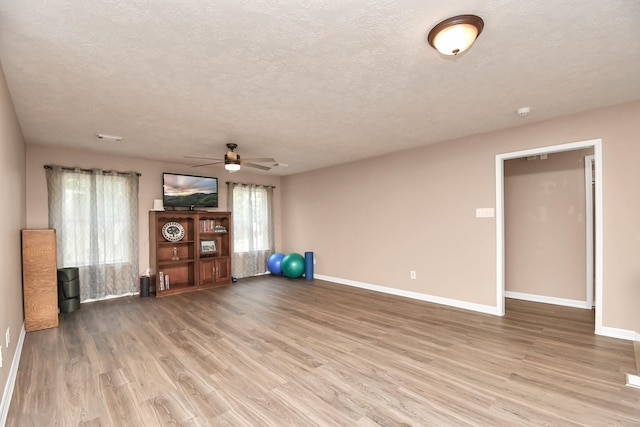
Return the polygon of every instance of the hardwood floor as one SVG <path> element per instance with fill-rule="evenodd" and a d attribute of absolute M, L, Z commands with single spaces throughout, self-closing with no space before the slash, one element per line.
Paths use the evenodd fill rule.
<path fill-rule="evenodd" d="M 60 327 L 26 334 L 18 375 L 6 425 L 11 426 L 123 426 L 188 425 L 256 426 L 359 426 L 560 425 L 565 426 L 640 425 L 640 390 L 624 387 L 625 373 L 635 372 L 634 343 L 593 335 L 593 312 L 508 299 L 506 316 L 501 318 L 319 281 L 310 282 L 267 276 L 239 281 L 234 286 L 156 299 L 132 297 L 81 305 L 80 311 L 60 315 Z"/>

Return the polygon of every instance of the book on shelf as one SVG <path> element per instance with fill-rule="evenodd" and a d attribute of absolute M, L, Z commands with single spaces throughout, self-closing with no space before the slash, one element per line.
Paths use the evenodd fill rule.
<path fill-rule="evenodd" d="M 227 228 L 222 225 L 216 225 L 216 221 L 212 219 L 201 219 L 200 222 L 200 233 L 220 233 L 227 232 Z"/>
<path fill-rule="evenodd" d="M 169 290 L 170 288 L 170 282 L 169 275 L 167 274 L 164 275 L 164 280 L 165 290 Z"/>
<path fill-rule="evenodd" d="M 215 226 L 215 220 L 206 219 L 202 219 L 201 221 L 200 219 L 200 231 L 205 233 L 210 232 L 212 231 Z"/>
<path fill-rule="evenodd" d="M 164 290 L 164 276 L 163 272 L 158 272 L 158 287 L 160 291 Z"/>

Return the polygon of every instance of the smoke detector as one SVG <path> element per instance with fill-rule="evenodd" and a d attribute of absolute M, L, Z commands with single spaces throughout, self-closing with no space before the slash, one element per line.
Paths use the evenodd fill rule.
<path fill-rule="evenodd" d="M 524 117 L 528 115 L 530 112 L 530 108 L 528 107 L 521 107 L 516 110 L 517 115 L 521 116 L 519 117 Z"/>

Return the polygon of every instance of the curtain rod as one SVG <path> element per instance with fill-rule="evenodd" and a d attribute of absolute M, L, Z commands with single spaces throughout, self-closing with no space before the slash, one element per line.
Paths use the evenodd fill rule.
<path fill-rule="evenodd" d="M 227 185 L 232 184 L 246 186 L 254 185 L 260 187 L 268 188 L 272 188 L 275 189 L 276 187 L 276 186 L 261 184 L 256 184 L 242 183 L 227 181 L 226 182 Z"/>
<path fill-rule="evenodd" d="M 92 172 L 97 169 L 87 169 L 81 168 L 65 167 L 61 167 L 62 170 L 72 171 L 79 170 L 83 172 Z M 108 171 L 103 171 L 101 172 L 110 173 L 114 173 L 123 175 L 127 175 L 133 172 L 125 172 L 110 170 L 106 170 Z M 44 165 L 44 169 L 52 169 L 53 167 L 54 166 L 48 165 Z M 135 172 L 134 172 L 137 176 L 141 176 L 141 173 Z"/>

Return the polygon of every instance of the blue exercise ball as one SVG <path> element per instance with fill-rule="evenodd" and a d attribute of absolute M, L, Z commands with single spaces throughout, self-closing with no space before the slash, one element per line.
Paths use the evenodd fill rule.
<path fill-rule="evenodd" d="M 301 276 L 304 272 L 304 260 L 303 256 L 297 253 L 291 253 L 283 257 L 281 263 L 282 271 L 285 276 L 291 278 L 297 278 Z"/>
<path fill-rule="evenodd" d="M 267 263 L 269 271 L 273 274 L 279 275 L 282 274 L 282 269 L 281 262 L 285 255 L 281 253 L 273 253 L 268 259 L 268 263 Z"/>

